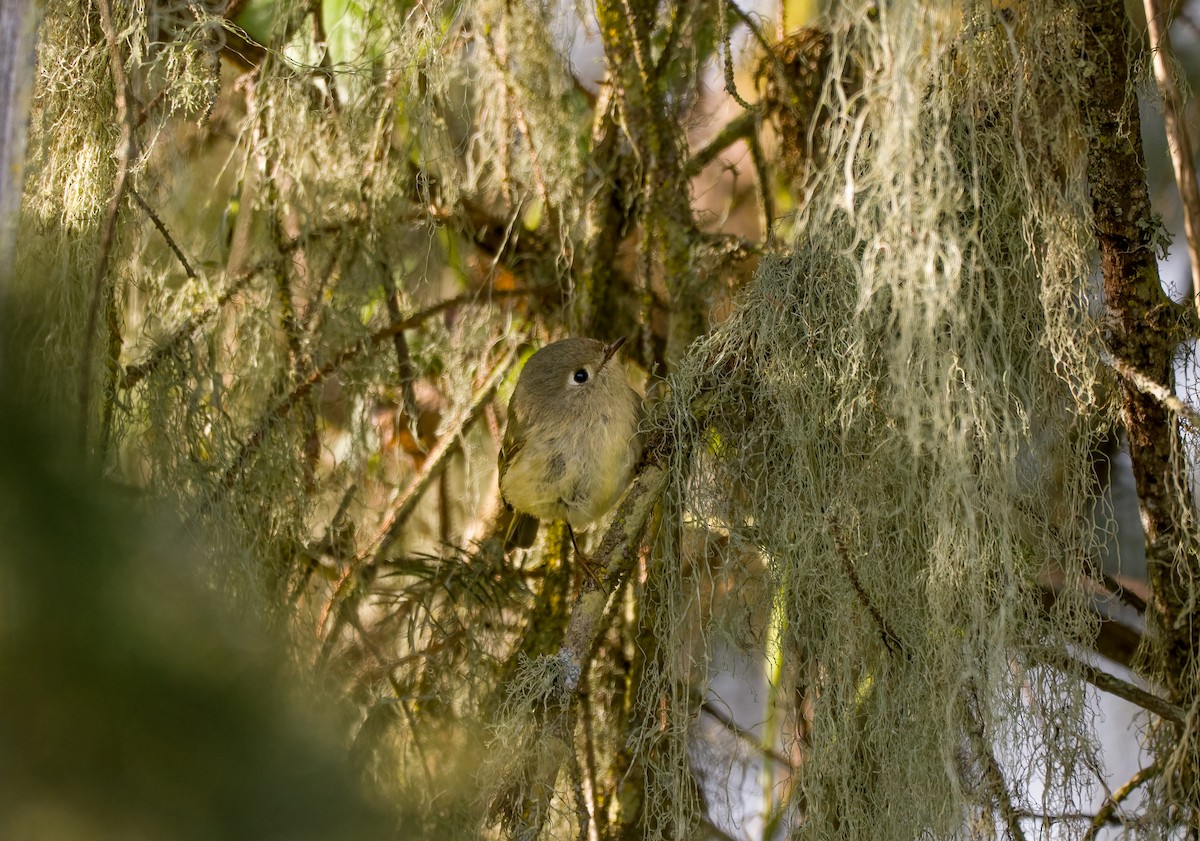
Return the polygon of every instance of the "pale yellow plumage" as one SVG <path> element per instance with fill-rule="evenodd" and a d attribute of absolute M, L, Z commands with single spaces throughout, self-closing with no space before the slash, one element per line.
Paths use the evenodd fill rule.
<path fill-rule="evenodd" d="M 508 426 L 499 459 L 500 489 L 505 502 L 521 515 L 510 531 L 509 545 L 529 546 L 536 533 L 536 519 L 564 520 L 575 530 L 586 528 L 609 512 L 625 489 L 640 452 L 637 430 L 641 399 L 629 385 L 623 364 L 613 357 L 623 340 L 607 345 L 589 338 L 569 338 L 546 346 L 527 360 L 509 404 Z"/>

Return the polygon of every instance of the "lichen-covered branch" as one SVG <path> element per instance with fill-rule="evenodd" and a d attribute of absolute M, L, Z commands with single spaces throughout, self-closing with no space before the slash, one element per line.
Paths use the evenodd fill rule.
<path fill-rule="evenodd" d="M 102 311 L 106 329 L 109 334 L 106 361 L 104 421 L 105 435 L 100 441 L 101 449 L 105 447 L 118 365 L 120 336 L 112 331 L 117 325 L 115 289 L 107 283 L 109 264 L 117 232 L 117 219 L 127 188 L 130 168 L 139 152 L 134 129 L 133 98 L 110 6 L 108 0 L 96 0 L 101 24 L 108 50 L 109 64 L 113 83 L 116 118 L 120 128 L 120 136 L 115 153 L 117 168 L 111 195 L 101 231 L 99 251 L 92 275 L 90 303 L 88 309 L 83 351 L 80 358 L 79 433 L 82 449 L 86 449 L 94 377 L 92 355 Z"/>
<path fill-rule="evenodd" d="M 1173 382 L 1172 362 L 1178 343 L 1171 304 L 1162 290 L 1152 238 L 1154 227 L 1146 179 L 1139 117 L 1128 62 L 1127 20 L 1122 2 L 1108 0 L 1082 9 L 1088 36 L 1084 48 L 1093 73 L 1085 110 L 1091 130 L 1088 149 L 1088 172 L 1101 259 L 1109 352 L 1141 378 L 1158 385 Z M 1153 625 L 1156 632 L 1153 647 L 1155 669 L 1172 703 L 1190 709 L 1200 690 L 1196 676 L 1200 647 L 1200 624 L 1193 587 L 1200 578 L 1200 560 L 1186 524 L 1192 521 L 1189 484 L 1182 460 L 1176 418 L 1158 394 L 1147 393 L 1129 376 L 1121 382 L 1122 411 L 1144 528 Z M 1180 761 L 1180 791 L 1195 791 L 1195 757 L 1200 735 L 1192 733 L 1187 743 L 1172 749 Z M 1189 807 L 1200 817 L 1200 798 Z"/>
<path fill-rule="evenodd" d="M 1094 817 L 1087 833 L 1082 841 L 1094 841 L 1100 831 L 1116 813 L 1121 804 L 1136 790 L 1159 775 L 1161 768 L 1156 762 L 1140 769 L 1124 784 L 1107 798 Z"/>
<path fill-rule="evenodd" d="M 493 797 L 489 812 L 504 824 L 514 839 L 536 838 L 548 813 L 548 802 L 560 772 L 574 755 L 573 736 L 580 684 L 599 635 L 604 631 L 605 607 L 626 578 L 637 556 L 644 531 L 667 483 L 665 451 L 661 450 L 644 465 L 620 506 L 594 557 L 599 582 L 586 582 L 574 604 L 562 645 L 556 656 L 541 658 L 549 700 L 543 694 L 527 700 L 515 694 L 515 688 L 529 678 L 520 674 L 509 689 L 511 703 L 538 702 L 533 712 L 540 731 L 531 737 L 538 745 L 513 757 L 519 767 L 506 776 L 508 781 Z"/>

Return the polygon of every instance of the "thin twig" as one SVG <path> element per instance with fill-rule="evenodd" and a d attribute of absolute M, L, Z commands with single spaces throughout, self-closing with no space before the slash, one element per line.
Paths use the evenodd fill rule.
<path fill-rule="evenodd" d="M 404 318 L 393 321 L 356 343 L 342 350 L 299 383 L 267 412 L 242 446 L 223 479 L 224 486 L 232 486 L 249 455 L 259 446 L 274 423 L 283 418 L 319 384 L 330 375 L 401 331 L 413 328 L 429 318 L 447 310 L 463 305 L 488 303 L 477 293 L 467 293 L 437 303 Z M 493 290 L 488 293 L 489 299 L 527 294 L 527 290 Z"/>
<path fill-rule="evenodd" d="M 1115 814 L 1117 808 L 1132 792 L 1159 774 L 1159 767 L 1156 762 L 1139 770 L 1123 785 L 1109 796 L 1096 814 L 1088 831 L 1082 841 L 1094 841 L 1098 833 L 1109 821 Z"/>
<path fill-rule="evenodd" d="M 900 640 L 888 627 L 881 612 L 870 600 L 857 574 L 836 516 L 830 513 L 827 518 L 837 554 L 860 602 L 875 622 L 884 643 L 890 653 L 906 653 L 903 645 Z"/>
<path fill-rule="evenodd" d="M 1173 71 L 1168 14 L 1160 5 L 1159 0 L 1143 0 L 1155 74 L 1163 100 L 1165 128 L 1176 181 L 1180 193 L 1191 272 L 1193 302 L 1200 315 L 1200 193 L 1183 103 Z"/>
<path fill-rule="evenodd" d="M 1018 809 L 1015 814 L 1020 818 L 1034 820 L 1043 823 L 1065 823 L 1072 822 L 1093 821 L 1096 817 L 1095 813 L 1083 812 L 1068 812 L 1054 813 L 1040 812 L 1027 809 Z M 1107 825 L 1121 825 L 1115 819 L 1110 818 Z"/>
<path fill-rule="evenodd" d="M 385 553 L 399 537 L 421 498 L 431 483 L 441 475 L 448 463 L 449 459 L 461 446 L 462 436 L 482 414 L 498 387 L 517 360 L 517 350 L 515 346 L 509 348 L 495 365 L 483 383 L 476 389 L 461 421 L 452 425 L 449 431 L 443 434 L 405 490 L 383 526 L 373 553 L 375 562 L 383 560 Z"/>
<path fill-rule="evenodd" d="M 169 247 L 178 259 L 188 277 L 193 280 L 197 280 L 197 275 L 161 220 L 136 189 L 131 186 L 128 191 L 135 201 L 147 215 L 160 233 Z"/>

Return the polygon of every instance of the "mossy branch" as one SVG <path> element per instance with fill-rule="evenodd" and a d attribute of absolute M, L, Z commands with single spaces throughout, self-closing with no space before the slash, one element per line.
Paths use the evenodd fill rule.
<path fill-rule="evenodd" d="M 756 135 L 760 114 L 757 110 L 748 110 L 740 114 L 728 123 L 707 143 L 688 159 L 685 172 L 688 177 L 693 177 L 698 174 L 724 151 L 740 140 L 748 140 Z"/>
<path fill-rule="evenodd" d="M 583 675 L 605 625 L 606 606 L 634 566 L 647 524 L 667 484 L 670 443 L 664 442 L 650 448 L 631 487 L 619 507 L 592 561 L 598 572 L 595 581 L 585 581 L 575 601 L 561 647 L 555 657 L 542 658 L 553 673 L 553 704 L 539 698 L 532 699 L 539 707 L 532 712 L 539 719 L 538 749 L 517 760 L 522 766 L 513 783 L 512 778 L 493 796 L 489 812 L 501 820 L 515 838 L 536 838 L 547 813 L 548 799 L 565 764 L 572 761 L 572 735 Z M 505 692 L 512 698 L 516 682 Z"/>
<path fill-rule="evenodd" d="M 108 0 L 97 0 L 101 25 L 107 45 L 117 119 L 120 133 L 115 155 L 117 163 L 113 189 L 102 226 L 99 251 L 93 272 L 83 349 L 80 360 L 79 429 L 81 449 L 86 451 L 93 380 L 92 358 L 102 307 L 105 311 L 105 325 L 110 329 L 118 323 L 115 314 L 115 292 L 110 288 L 106 300 L 105 292 L 109 264 L 116 235 L 117 218 L 128 186 L 129 169 L 139 153 L 134 129 L 133 98 Z M 105 429 L 109 426 L 109 414 L 113 405 L 111 390 L 115 386 L 117 363 L 116 355 L 112 351 L 114 344 L 119 354 L 120 340 L 119 335 L 110 335 L 106 382 Z"/>
<path fill-rule="evenodd" d="M 1176 428 L 1160 384 L 1170 382 L 1178 338 L 1173 330 L 1162 329 L 1162 314 L 1173 309 L 1162 290 L 1151 233 L 1154 229 L 1140 141 L 1140 121 L 1135 98 L 1129 95 L 1132 80 L 1127 58 L 1127 20 L 1124 7 L 1118 0 L 1107 0 L 1083 11 L 1091 51 L 1087 57 L 1095 68 L 1084 110 L 1092 131 L 1087 152 L 1087 171 L 1100 250 L 1105 302 L 1109 312 L 1107 340 L 1109 354 L 1127 371 L 1122 394 L 1122 409 L 1145 535 L 1152 610 L 1157 632 L 1157 665 L 1171 701 L 1189 707 L 1200 692 L 1200 685 L 1194 679 L 1196 658 L 1200 655 L 1200 624 L 1194 620 L 1195 596 L 1182 582 L 1200 580 L 1200 560 L 1183 524 L 1189 519 L 1177 489 L 1189 486 L 1178 457 L 1180 445 Z"/>
<path fill-rule="evenodd" d="M 164 361 L 179 350 L 185 343 L 194 339 L 202 328 L 214 317 L 240 292 L 261 273 L 272 267 L 273 263 L 260 263 L 241 272 L 234 281 L 218 298 L 215 304 L 197 315 L 188 318 L 142 362 L 127 366 L 120 377 L 120 387 L 127 390 L 134 387 L 146 377 L 153 373 Z"/>
<path fill-rule="evenodd" d="M 1136 790 L 1147 782 L 1158 776 L 1160 772 L 1160 767 L 1156 762 L 1139 770 L 1124 784 L 1110 795 L 1096 814 L 1083 841 L 1094 841 L 1100 831 L 1115 814 L 1117 808 Z"/>

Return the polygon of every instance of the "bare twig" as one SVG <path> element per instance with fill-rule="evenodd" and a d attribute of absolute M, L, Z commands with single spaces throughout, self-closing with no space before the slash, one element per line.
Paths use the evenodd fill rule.
<path fill-rule="evenodd" d="M 1155 73 L 1163 100 L 1165 128 L 1176 181 L 1180 193 L 1191 272 L 1193 300 L 1197 313 L 1200 313 L 1200 189 L 1193 159 L 1193 147 L 1189 136 L 1183 103 L 1172 67 L 1172 50 L 1170 42 L 1168 12 L 1162 8 L 1159 0 L 1144 0 L 1151 51 Z"/>
<path fill-rule="evenodd" d="M 175 242 L 164 224 L 153 209 L 149 205 L 135 188 L 129 186 L 128 191 L 135 201 L 148 216 L 167 244 L 179 261 L 188 277 L 193 280 L 197 279 L 197 275 L 179 247 Z"/>
<path fill-rule="evenodd" d="M 1024 809 L 1018 809 L 1015 814 L 1020 818 L 1034 820 L 1043 823 L 1065 823 L 1086 821 L 1091 823 L 1096 817 L 1095 813 L 1083 812 L 1064 812 L 1054 813 Z M 1118 821 L 1110 817 L 1107 821 L 1108 825 L 1119 825 Z"/>

